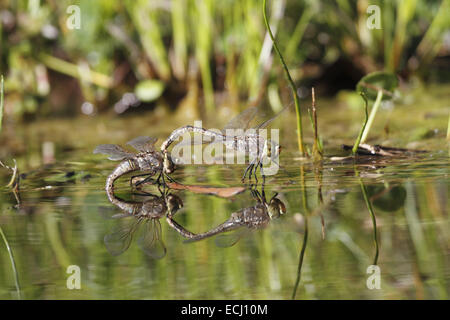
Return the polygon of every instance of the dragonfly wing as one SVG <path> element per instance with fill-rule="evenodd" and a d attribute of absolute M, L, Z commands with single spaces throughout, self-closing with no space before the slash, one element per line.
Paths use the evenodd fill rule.
<path fill-rule="evenodd" d="M 166 254 L 166 247 L 161 239 L 162 233 L 160 221 L 157 219 L 148 219 L 145 223 L 145 227 L 143 231 L 143 235 L 138 239 L 138 243 L 139 247 L 143 250 L 145 254 L 155 259 L 159 259 L 163 258 Z"/>
<path fill-rule="evenodd" d="M 255 129 L 261 129 L 265 128 L 274 120 L 282 113 L 292 105 L 292 103 L 286 106 L 281 110 L 277 113 L 271 118 L 263 122 L 255 127 Z"/>
<path fill-rule="evenodd" d="M 218 235 L 215 239 L 215 242 L 216 246 L 224 248 L 234 246 L 243 236 L 249 232 L 249 228 L 242 227 L 238 229 L 227 233 Z"/>
<path fill-rule="evenodd" d="M 157 138 L 150 137 L 146 136 L 140 136 L 129 141 L 129 142 L 126 143 L 131 146 L 135 149 L 141 152 L 154 151 L 154 144 L 156 143 L 157 139 Z"/>
<path fill-rule="evenodd" d="M 125 223 L 117 225 L 112 229 L 111 233 L 105 235 L 104 240 L 105 245 L 109 253 L 114 256 L 120 255 L 128 249 L 131 243 L 133 235 L 137 228 L 141 220 L 131 217 Z"/>
<path fill-rule="evenodd" d="M 236 116 L 231 120 L 226 125 L 223 130 L 226 134 L 226 129 L 241 129 L 246 130 L 249 126 L 250 122 L 253 120 L 257 113 L 258 109 L 257 107 L 249 107 Z"/>
<path fill-rule="evenodd" d="M 103 145 L 99 145 L 94 149 L 93 153 L 96 154 L 104 154 L 108 155 L 108 159 L 111 160 L 120 160 L 132 158 L 135 155 L 129 152 L 128 152 L 119 146 L 114 144 L 101 144 Z"/>

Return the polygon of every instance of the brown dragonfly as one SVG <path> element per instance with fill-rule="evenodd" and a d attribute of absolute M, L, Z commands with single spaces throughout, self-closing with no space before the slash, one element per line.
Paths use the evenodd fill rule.
<path fill-rule="evenodd" d="M 205 239 L 211 237 L 218 235 L 215 240 L 217 246 L 222 247 L 229 247 L 235 244 L 246 234 L 252 230 L 264 228 L 273 220 L 286 213 L 286 208 L 284 203 L 278 199 L 276 194 L 271 198 L 269 202 L 266 201 L 264 191 L 261 195 L 256 189 L 251 190 L 252 194 L 257 200 L 257 204 L 251 207 L 244 208 L 232 213 L 229 219 L 209 231 L 199 234 L 195 234 L 187 230 L 173 219 L 173 215 L 167 215 L 166 219 L 170 226 L 184 237 L 189 239 L 184 242 L 193 242 Z"/>
<path fill-rule="evenodd" d="M 182 200 L 177 196 L 173 194 L 165 194 L 158 196 L 151 194 L 144 194 L 151 198 L 145 201 L 139 202 L 126 201 L 121 199 L 113 194 L 108 194 L 109 201 L 121 210 L 121 213 L 115 214 L 107 218 L 119 219 L 118 223 L 104 238 L 104 243 L 106 248 L 111 255 L 116 256 L 121 254 L 129 248 L 134 236 L 141 232 L 140 236 L 137 241 L 138 245 L 145 254 L 150 257 L 156 259 L 162 259 L 166 254 L 166 248 L 161 237 L 162 233 L 160 219 L 167 214 L 173 215 L 177 211 L 183 206 Z"/>
<path fill-rule="evenodd" d="M 93 152 L 95 154 L 104 154 L 108 155 L 108 159 L 118 161 L 123 160 L 119 164 L 108 177 L 106 181 L 106 190 L 112 193 L 114 181 L 124 174 L 135 171 L 146 171 L 148 176 L 151 177 L 159 173 L 157 181 L 166 174 L 172 173 L 175 169 L 175 165 L 170 157 L 163 157 L 161 153 L 155 149 L 156 138 L 141 136 L 126 143 L 138 151 L 138 154 L 130 152 L 115 144 L 103 144 L 96 147 Z"/>

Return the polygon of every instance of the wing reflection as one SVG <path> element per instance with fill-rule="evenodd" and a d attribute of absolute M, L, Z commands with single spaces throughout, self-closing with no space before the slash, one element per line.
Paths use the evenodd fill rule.
<path fill-rule="evenodd" d="M 126 201 L 110 193 L 108 196 L 109 201 L 120 209 L 120 213 L 115 212 L 108 218 L 120 220 L 104 238 L 104 244 L 109 253 L 114 256 L 120 255 L 130 247 L 133 237 L 139 234 L 138 245 L 143 252 L 148 256 L 155 259 L 162 259 L 166 254 L 166 248 L 162 240 L 162 232 L 160 219 L 167 214 L 172 215 L 183 206 L 182 200 L 177 196 L 173 194 L 162 194 L 160 197 L 152 194 L 145 194 L 149 199 L 140 202 L 134 201 Z M 101 210 L 101 215 L 105 217 L 105 210 Z"/>

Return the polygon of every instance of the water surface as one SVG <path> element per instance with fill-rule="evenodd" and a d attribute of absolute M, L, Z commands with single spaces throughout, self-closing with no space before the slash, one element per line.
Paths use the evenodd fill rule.
<path fill-rule="evenodd" d="M 217 246 L 214 238 L 188 244 L 164 219 L 160 220 L 166 255 L 160 259 L 147 256 L 138 244 L 138 236 L 133 238 L 128 250 L 117 256 L 110 255 L 103 240 L 122 220 L 105 218 L 104 212 L 120 213 L 108 200 L 104 190 L 105 179 L 116 164 L 91 152 L 98 143 L 124 143 L 137 135 L 151 135 L 163 139 L 178 125 L 150 114 L 123 118 L 100 117 L 45 121 L 16 129 L 5 142 L 1 155 L 5 161 L 16 157 L 21 172 L 20 203 L 7 187 L 0 188 L 0 225 L 13 254 L 11 259 L 2 240 L 0 246 L 0 299 L 194 299 L 291 299 L 299 279 L 295 295 L 296 299 L 448 299 L 450 278 L 449 247 L 449 148 L 445 138 L 447 115 L 442 112 L 442 99 L 449 99 L 444 90 L 438 92 L 434 104 L 425 99 L 417 99 L 415 104 L 386 108 L 379 113 L 369 143 L 429 150 L 425 155 L 399 159 L 367 159 L 361 163 L 324 161 L 317 163 L 299 161 L 295 144 L 294 117 L 287 115 L 274 122 L 273 127 L 281 127 L 281 142 L 285 147 L 280 160 L 282 167 L 277 175 L 267 179 L 265 191 L 269 198 L 276 192 L 287 207 L 287 214 L 271 221 L 267 228 L 246 233 L 234 246 L 226 248 Z M 174 190 L 185 206 L 175 217 L 176 221 L 192 232 L 204 232 L 227 220 L 233 212 L 257 204 L 249 191 L 228 199 Z M 331 101 L 322 103 L 319 109 L 319 124 L 327 155 L 342 155 L 341 143 L 351 144 L 359 130 L 363 110 L 354 110 Z M 200 165 L 181 168 L 172 176 L 178 181 L 188 184 L 216 186 L 239 186 L 244 166 L 213 166 Z M 81 274 L 81 290 L 69 290 L 67 268 L 72 265 L 80 266 Z M 131 195 L 128 181 L 125 177 L 117 182 L 116 194 L 124 199 L 142 202 L 145 198 Z M 375 262 L 380 269 L 380 289 L 370 289 L 366 281 L 374 273 L 366 271 Z M 55 150 L 54 158 L 42 159 L 43 142 L 52 142 Z M 10 176 L 3 168 L 0 173 L 0 184 L 6 185 Z M 146 191 L 159 195 L 156 187 L 147 186 Z M 302 250 L 304 254 L 303 264 L 298 268 Z M 369 210 L 364 194 L 368 197 L 373 214 Z M 312 136 L 307 129 L 305 137 Z"/>

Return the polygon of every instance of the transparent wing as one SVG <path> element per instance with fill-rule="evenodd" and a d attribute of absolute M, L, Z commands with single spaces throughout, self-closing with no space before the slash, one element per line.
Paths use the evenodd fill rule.
<path fill-rule="evenodd" d="M 155 150 L 154 146 L 155 142 L 156 144 L 157 138 L 150 137 L 146 136 L 140 136 L 129 141 L 129 142 L 126 143 L 131 146 L 135 149 L 141 152 L 151 151 Z"/>
<path fill-rule="evenodd" d="M 215 239 L 215 242 L 216 246 L 224 248 L 233 246 L 244 236 L 249 233 L 250 229 L 243 227 L 240 228 L 230 232 L 218 235 Z"/>
<path fill-rule="evenodd" d="M 128 214 L 124 213 L 117 213 L 117 208 L 115 207 L 102 206 L 98 208 L 99 212 L 99 215 L 104 219 L 114 219 L 121 218 L 129 216 Z"/>
<path fill-rule="evenodd" d="M 109 234 L 105 235 L 104 240 L 105 245 L 109 253 L 114 256 L 120 255 L 128 249 L 131 243 L 132 239 L 134 233 L 137 229 L 141 220 L 134 217 L 129 217 L 131 218 L 119 222 L 122 222 L 115 226 Z"/>
<path fill-rule="evenodd" d="M 224 131 L 228 129 L 241 129 L 245 130 L 250 127 L 249 126 L 250 122 L 254 119 L 258 111 L 258 107 L 249 107 L 236 116 L 231 120 L 226 125 L 223 130 Z"/>
<path fill-rule="evenodd" d="M 117 145 L 113 144 L 101 144 L 103 145 L 99 145 L 94 149 L 93 153 L 96 154 L 105 154 L 109 156 L 108 159 L 111 160 L 121 160 L 131 158 L 135 155 L 129 152 L 128 152 L 121 147 Z"/>
<path fill-rule="evenodd" d="M 160 221 L 157 219 L 147 219 L 145 222 L 145 226 L 143 231 L 143 235 L 138 239 L 138 243 L 139 247 L 143 250 L 145 254 L 155 259 L 159 259 L 163 258 L 166 254 L 166 248 L 161 238 L 162 233 Z"/>
<path fill-rule="evenodd" d="M 261 129 L 265 128 L 274 120 L 282 113 L 292 105 L 292 103 L 286 106 L 281 110 L 277 113 L 271 118 L 263 122 L 255 127 L 255 129 Z"/>

